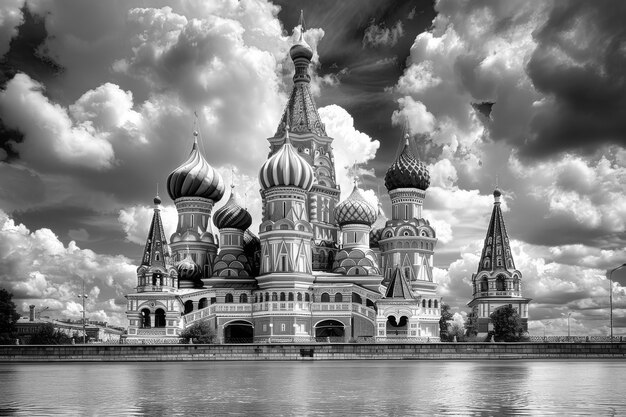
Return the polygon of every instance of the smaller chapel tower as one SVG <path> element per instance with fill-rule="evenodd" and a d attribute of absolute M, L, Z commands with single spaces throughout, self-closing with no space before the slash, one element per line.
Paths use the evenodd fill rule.
<path fill-rule="evenodd" d="M 385 282 L 389 282 L 392 272 L 396 267 L 400 267 L 413 291 L 431 300 L 435 300 L 437 287 L 432 274 L 434 249 L 437 242 L 435 231 L 427 220 L 422 217 L 422 206 L 425 196 L 425 191 L 430 184 L 430 175 L 425 165 L 417 158 L 412 153 L 409 146 L 409 134 L 405 138 L 405 144 L 400 154 L 390 167 L 385 176 L 385 185 L 389 192 L 392 204 L 392 218 L 380 232 L 378 243 L 381 252 L 382 268 L 384 272 Z"/>
<path fill-rule="evenodd" d="M 473 298 L 468 304 L 473 310 L 478 319 L 478 334 L 484 334 L 491 330 L 490 325 L 490 315 L 499 308 L 506 305 L 510 305 L 515 308 L 522 319 L 525 329 L 527 329 L 528 313 L 528 305 L 531 299 L 522 297 L 521 285 L 522 273 L 516 269 L 511 250 L 502 212 L 500 199 L 502 194 L 497 188 L 494 192 L 494 205 L 477 271 L 472 277 Z"/>
<path fill-rule="evenodd" d="M 218 245 L 215 234 L 211 226 L 211 214 L 214 204 L 222 198 L 225 190 L 224 182 L 220 174 L 207 162 L 198 149 L 197 130 L 194 134 L 194 142 L 189 157 L 167 177 L 167 192 L 174 202 L 178 213 L 177 229 L 170 239 L 175 261 L 185 261 L 185 271 L 197 269 L 199 273 L 181 274 L 179 288 L 200 288 L 204 285 L 201 278 L 205 280 L 213 275 L 212 266 L 217 255 Z M 196 263 L 196 269 L 190 263 Z M 190 259 L 183 259 L 188 255 Z"/>

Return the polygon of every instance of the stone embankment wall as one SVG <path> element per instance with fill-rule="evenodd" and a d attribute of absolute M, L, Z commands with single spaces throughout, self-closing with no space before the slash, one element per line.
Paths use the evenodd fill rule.
<path fill-rule="evenodd" d="M 0 346 L 0 362 L 78 361 L 185 361 L 200 360 L 204 361 L 221 360 L 365 360 L 369 359 L 386 360 L 490 360 L 513 359 L 626 359 L 626 343 L 425 343 L 423 344 L 257 344 L 235 345 L 73 345 L 47 346 Z"/>

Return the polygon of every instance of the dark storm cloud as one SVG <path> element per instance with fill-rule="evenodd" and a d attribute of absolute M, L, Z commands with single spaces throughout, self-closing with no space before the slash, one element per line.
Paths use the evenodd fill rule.
<path fill-rule="evenodd" d="M 532 121 L 531 141 L 521 148 L 523 154 L 530 155 L 552 154 L 564 150 L 575 150 L 590 151 L 602 144 L 612 143 L 626 145 L 626 32 L 626 1 L 578 1 L 556 2 L 546 22 L 534 34 L 537 46 L 527 66 L 527 71 L 536 89 L 546 95 L 545 101 L 538 105 L 537 112 Z"/>

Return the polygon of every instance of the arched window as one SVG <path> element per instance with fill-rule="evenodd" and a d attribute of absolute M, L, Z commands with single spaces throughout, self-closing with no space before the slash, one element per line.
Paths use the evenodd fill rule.
<path fill-rule="evenodd" d="M 233 303 L 233 295 L 231 293 L 227 293 L 229 294 L 226 294 L 225 299 L 225 303 Z"/>
<path fill-rule="evenodd" d="M 201 298 L 199 302 L 198 307 L 200 309 L 208 307 L 208 302 L 207 298 Z"/>
<path fill-rule="evenodd" d="M 352 302 L 355 303 L 362 304 L 362 299 L 360 295 L 356 293 L 353 292 L 352 295 Z"/>
<path fill-rule="evenodd" d="M 247 303 L 248 301 L 248 299 L 247 294 L 243 293 L 242 293 L 239 298 L 239 303 Z"/>
<path fill-rule="evenodd" d="M 321 296 L 321 302 L 330 302 L 330 298 L 328 293 L 323 293 Z"/>
<path fill-rule="evenodd" d="M 272 301 L 278 301 L 278 296 L 276 292 L 273 292 L 272 295 Z"/>
<path fill-rule="evenodd" d="M 190 300 L 189 300 L 184 303 L 184 314 L 187 314 L 193 311 L 193 302 Z"/>
<path fill-rule="evenodd" d="M 519 279 L 516 277 L 514 280 L 514 289 L 515 291 L 519 291 L 520 288 L 519 283 Z"/>
<path fill-rule="evenodd" d="M 309 293 L 305 293 L 305 302 L 309 302 L 310 301 L 310 297 Z"/>
<path fill-rule="evenodd" d="M 294 294 L 291 292 L 289 292 L 288 295 L 288 301 L 294 301 Z"/>
<path fill-rule="evenodd" d="M 342 302 L 343 300 L 342 294 L 340 293 L 336 293 L 334 297 L 334 301 L 337 302 Z"/>
<path fill-rule="evenodd" d="M 426 301 L 424 298 L 422 301 L 422 307 L 425 308 L 426 308 Z"/>
<path fill-rule="evenodd" d="M 284 292 L 281 292 L 280 295 L 280 301 L 286 301 L 286 297 Z"/>
<path fill-rule="evenodd" d="M 256 293 L 254 296 L 254 303 L 257 303 L 258 301 L 258 296 Z"/>
<path fill-rule="evenodd" d="M 150 310 L 148 309 L 142 309 L 141 312 L 141 328 L 149 328 L 151 327 L 150 318 Z"/>
<path fill-rule="evenodd" d="M 488 279 L 485 276 L 481 281 L 480 287 L 480 291 L 483 292 L 487 292 L 489 289 Z"/>
<path fill-rule="evenodd" d="M 505 277 L 501 275 L 499 275 L 496 280 L 496 290 L 499 291 L 505 291 L 506 289 L 506 284 Z"/>
<path fill-rule="evenodd" d="M 268 302 L 269 300 L 269 293 L 266 292 L 265 295 L 265 301 Z"/>
<path fill-rule="evenodd" d="M 428 300 L 428 308 L 432 308 L 432 300 Z"/>
<path fill-rule="evenodd" d="M 438 307 L 438 300 L 435 300 L 434 303 L 434 308 L 437 309 Z"/>
<path fill-rule="evenodd" d="M 165 327 L 166 323 L 165 316 L 165 311 L 161 308 L 160 308 L 155 311 L 155 319 L 154 323 L 156 327 L 160 328 Z"/>
<path fill-rule="evenodd" d="M 297 293 L 297 301 L 301 302 L 302 300 L 302 293 Z"/>

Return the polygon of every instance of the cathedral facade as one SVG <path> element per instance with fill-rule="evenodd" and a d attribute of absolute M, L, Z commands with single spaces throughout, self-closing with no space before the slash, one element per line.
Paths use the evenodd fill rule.
<path fill-rule="evenodd" d="M 167 241 L 160 216 L 160 197 L 154 199 L 154 213 L 141 264 L 137 270 L 136 291 L 127 295 L 128 342 L 160 343 L 177 341 L 182 330 L 200 321 L 207 321 L 215 331 L 219 342 L 234 342 L 387 340 L 391 339 L 438 340 L 441 301 L 433 277 L 433 255 L 437 240 L 435 231 L 422 216 L 422 206 L 430 180 L 427 168 L 410 150 L 407 136 L 403 149 L 386 173 L 385 184 L 392 202 L 391 220 L 386 218 L 380 207 L 376 208 L 366 201 L 356 183 L 350 196 L 342 202 L 336 179 L 332 143 L 319 116 L 310 88 L 309 64 L 314 53 L 301 36 L 289 51 L 295 67 L 294 84 L 285 109 L 274 136 L 268 139 L 270 150 L 267 160 L 259 169 L 262 216 L 259 232 L 248 230 L 253 221 L 247 210 L 238 203 L 233 189 L 226 204 L 214 212 L 214 205 L 224 197 L 226 187 L 219 173 L 205 160 L 197 145 L 197 132 L 189 157 L 167 177 L 167 191 L 178 212 L 177 228 Z"/>

